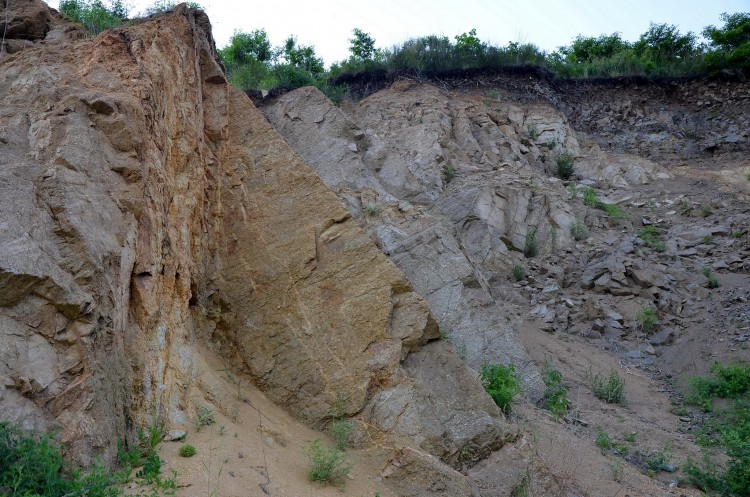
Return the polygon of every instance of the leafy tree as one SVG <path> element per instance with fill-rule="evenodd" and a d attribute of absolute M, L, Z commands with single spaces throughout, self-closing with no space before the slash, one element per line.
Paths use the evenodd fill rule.
<path fill-rule="evenodd" d="M 691 32 L 683 35 L 679 31 L 676 26 L 665 24 L 657 24 L 651 23 L 647 32 L 641 35 L 639 39 L 633 46 L 635 53 L 639 56 L 646 54 L 662 60 L 678 58 L 683 59 L 695 55 L 698 51 L 696 35 Z"/>
<path fill-rule="evenodd" d="M 106 6 L 101 0 L 85 1 L 87 0 L 62 0 L 59 5 L 61 13 L 73 21 L 82 24 L 88 33 L 92 35 L 96 35 L 108 29 L 118 27 L 122 25 L 124 19 L 127 18 L 127 9 L 121 1 L 116 0 L 111 7 Z"/>
<path fill-rule="evenodd" d="M 720 16 L 725 23 L 723 28 L 717 28 L 713 26 L 709 26 L 704 29 L 703 35 L 710 40 L 711 50 L 705 55 L 705 64 L 708 74 L 716 74 L 725 69 L 738 71 L 750 75 L 750 13 L 741 13 L 729 14 L 725 13 Z"/>
<path fill-rule="evenodd" d="M 468 62 L 481 60 L 485 50 L 485 46 L 476 35 L 476 29 L 472 29 L 467 33 L 465 32 L 454 37 L 455 41 L 455 50 L 459 57 Z"/>
<path fill-rule="evenodd" d="M 610 35 L 601 35 L 598 37 L 584 37 L 580 35 L 574 39 L 570 47 L 561 47 L 560 51 L 565 55 L 568 62 L 576 63 L 587 62 L 592 62 L 597 59 L 603 59 L 612 57 L 616 54 L 624 51 L 630 49 L 630 44 L 622 39 L 619 33 L 614 33 Z"/>
<path fill-rule="evenodd" d="M 376 53 L 375 46 L 375 40 L 367 33 L 357 28 L 353 29 L 354 38 L 349 40 L 350 44 L 349 50 L 355 60 L 364 61 L 371 61 Z"/>
<path fill-rule="evenodd" d="M 219 51 L 222 59 L 229 66 L 246 64 L 255 61 L 268 65 L 276 58 L 276 53 L 272 48 L 270 41 L 265 30 L 261 29 L 247 33 L 240 31 L 235 31 L 230 40 L 229 45 Z"/>
<path fill-rule="evenodd" d="M 295 36 L 290 36 L 286 40 L 282 49 L 282 53 L 285 60 L 289 65 L 297 69 L 301 69 L 313 76 L 321 75 L 324 71 L 324 65 L 322 59 L 317 57 L 313 46 L 298 46 Z"/>

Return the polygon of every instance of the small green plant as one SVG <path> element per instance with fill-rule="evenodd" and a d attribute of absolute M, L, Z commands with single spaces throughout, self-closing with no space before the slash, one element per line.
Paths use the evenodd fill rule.
<path fill-rule="evenodd" d="M 369 216 L 375 216 L 379 213 L 379 209 L 377 205 L 372 203 L 368 204 L 365 208 L 365 213 Z"/>
<path fill-rule="evenodd" d="M 456 168 L 448 162 L 447 164 L 443 166 L 442 172 L 442 176 L 443 180 L 446 185 L 450 183 L 454 179 L 456 175 Z"/>
<path fill-rule="evenodd" d="M 707 284 L 708 288 L 713 289 L 717 288 L 721 285 L 720 284 L 717 277 L 713 274 L 712 274 L 708 277 L 707 282 Z"/>
<path fill-rule="evenodd" d="M 196 450 L 194 446 L 189 444 L 185 444 L 180 447 L 178 452 L 179 456 L 187 458 L 194 456 L 196 454 Z"/>
<path fill-rule="evenodd" d="M 659 324 L 659 320 L 657 315 L 655 311 L 648 305 L 643 305 L 639 311 L 636 316 L 636 320 L 638 324 L 639 329 L 646 333 L 650 333 L 656 330 Z"/>
<path fill-rule="evenodd" d="M 631 443 L 635 443 L 637 434 L 636 432 L 631 432 L 633 433 L 625 434 L 623 437 L 623 439 L 627 442 Z"/>
<path fill-rule="evenodd" d="M 706 412 L 711 414 L 706 416 L 700 429 L 705 443 L 722 448 L 728 458 L 723 470 L 716 464 L 709 453 L 705 453 L 702 464 L 689 460 L 684 469 L 690 482 L 703 490 L 731 496 L 745 497 L 750 486 L 750 465 L 746 464 L 750 457 L 750 362 L 735 362 L 725 365 L 715 362 L 710 369 L 711 376 L 694 378 L 691 382 L 691 390 L 685 401 L 700 407 Z M 714 402 L 720 398 L 723 402 Z"/>
<path fill-rule="evenodd" d="M 688 217 L 692 216 L 694 208 L 693 204 L 689 201 L 684 199 L 680 202 L 679 206 L 679 210 L 682 215 Z"/>
<path fill-rule="evenodd" d="M 700 208 L 700 213 L 701 217 L 706 217 L 710 216 L 713 212 L 713 211 L 710 205 L 701 205 Z"/>
<path fill-rule="evenodd" d="M 537 236 L 538 228 L 535 226 L 531 226 L 527 231 L 525 239 L 524 252 L 524 257 L 529 258 L 535 257 L 538 253 L 539 247 Z"/>
<path fill-rule="evenodd" d="M 698 136 L 695 131 L 691 130 L 685 130 L 683 133 L 686 139 L 688 139 L 694 141 L 698 139 Z"/>
<path fill-rule="evenodd" d="M 672 457 L 667 451 L 661 451 L 657 450 L 649 453 L 643 458 L 643 463 L 649 471 L 655 473 L 660 471 L 664 471 L 670 469 L 668 464 Z"/>
<path fill-rule="evenodd" d="M 578 188 L 575 182 L 573 181 L 572 181 L 568 183 L 567 190 L 571 200 L 575 200 L 577 198 Z"/>
<path fill-rule="evenodd" d="M 731 234 L 732 237 L 736 239 L 741 239 L 744 233 L 742 230 L 734 230 Z"/>
<path fill-rule="evenodd" d="M 620 206 L 616 204 L 611 204 L 603 202 L 599 200 L 596 192 L 597 191 L 590 187 L 585 187 L 583 190 L 583 200 L 585 205 L 601 210 L 608 214 L 609 217 L 616 220 L 623 219 L 625 216 Z"/>
<path fill-rule="evenodd" d="M 216 413 L 212 410 L 206 407 L 202 407 L 202 408 L 198 410 L 194 424 L 196 431 L 200 431 L 204 427 L 213 425 L 215 423 Z"/>
<path fill-rule="evenodd" d="M 335 448 L 342 451 L 347 449 L 349 445 L 349 439 L 353 429 L 353 425 L 350 421 L 343 419 L 335 419 L 331 425 L 331 430 L 333 435 L 334 445 Z"/>
<path fill-rule="evenodd" d="M 661 230 L 654 226 L 644 226 L 638 230 L 638 236 L 647 246 L 660 253 L 664 252 L 666 249 L 666 244 L 663 240 Z"/>
<path fill-rule="evenodd" d="M 605 380 L 600 373 L 593 373 L 589 370 L 589 377 L 591 384 L 592 391 L 596 397 L 607 403 L 625 405 L 624 381 L 613 368 L 608 376 Z"/>
<path fill-rule="evenodd" d="M 510 497 L 528 497 L 530 489 L 530 477 L 527 471 L 515 485 L 511 488 Z"/>
<path fill-rule="evenodd" d="M 598 430 L 596 438 L 596 445 L 602 453 L 609 451 L 612 447 L 612 441 L 609 435 L 603 430 Z"/>
<path fill-rule="evenodd" d="M 546 360 L 544 366 L 542 373 L 542 378 L 545 385 L 543 400 L 544 408 L 551 412 L 556 418 L 561 418 L 567 415 L 570 404 L 568 397 L 568 388 L 562 384 L 562 374 L 551 366 Z"/>
<path fill-rule="evenodd" d="M 710 235 L 705 235 L 701 240 L 702 244 L 712 244 L 713 242 L 713 237 Z"/>
<path fill-rule="evenodd" d="M 538 138 L 539 134 L 538 128 L 537 124 L 533 123 L 531 123 L 527 125 L 527 133 L 529 137 L 532 141 L 534 141 Z"/>
<path fill-rule="evenodd" d="M 512 270 L 512 275 L 516 282 L 520 281 L 524 279 L 526 275 L 526 270 L 524 266 L 520 265 L 515 265 Z"/>
<path fill-rule="evenodd" d="M 710 266 L 708 265 L 703 265 L 701 269 L 701 274 L 702 272 L 703 276 L 708 277 L 710 276 L 712 271 Z"/>
<path fill-rule="evenodd" d="M 491 364 L 485 364 L 482 368 L 480 376 L 483 386 L 489 395 L 505 414 L 510 413 L 512 404 L 514 397 L 522 392 L 520 385 L 520 380 L 513 365 Z"/>
<path fill-rule="evenodd" d="M 557 174 L 561 179 L 566 180 L 570 179 L 574 172 L 574 159 L 572 155 L 566 152 L 557 155 L 555 159 L 557 166 Z"/>
<path fill-rule="evenodd" d="M 577 242 L 584 239 L 589 235 L 589 231 L 586 225 L 583 221 L 579 220 L 575 220 L 571 225 L 570 230 L 571 235 Z"/>
<path fill-rule="evenodd" d="M 85 470 L 70 470 L 65 463 L 63 456 L 63 447 L 51 433 L 45 435 L 34 432 L 26 432 L 8 421 L 0 421 L 0 487 L 5 495 L 16 497 L 58 497 L 64 495 L 84 495 L 88 497 L 115 497 L 121 493 L 117 486 L 122 479 L 122 475 L 111 472 L 99 461 Z"/>
<path fill-rule="evenodd" d="M 309 480 L 315 482 L 326 485 L 342 485 L 352 469 L 354 465 L 350 461 L 346 452 L 333 447 L 331 448 L 324 446 L 321 440 L 315 440 L 307 446 L 304 453 L 308 460 L 308 468 L 307 475 Z"/>
<path fill-rule="evenodd" d="M 583 190 L 583 198 L 584 204 L 588 206 L 597 208 L 599 206 L 600 202 L 597 195 L 596 190 L 590 187 L 585 187 Z"/>
<path fill-rule="evenodd" d="M 622 462 L 618 459 L 612 459 L 610 462 L 610 468 L 611 474 L 613 481 L 620 483 L 622 482 L 624 471 L 624 466 Z"/>

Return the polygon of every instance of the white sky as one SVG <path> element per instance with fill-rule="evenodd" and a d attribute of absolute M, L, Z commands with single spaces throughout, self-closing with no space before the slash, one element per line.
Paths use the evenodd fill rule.
<path fill-rule="evenodd" d="M 204 0 L 197 2 L 203 5 L 212 22 L 217 48 L 226 46 L 234 30 L 250 31 L 265 28 L 273 45 L 280 45 L 291 34 L 296 35 L 299 43 L 314 46 L 327 65 L 348 58 L 348 39 L 352 37 L 352 29 L 356 27 L 370 34 L 376 41 L 376 47 L 387 48 L 411 38 L 431 34 L 445 35 L 452 39 L 456 35 L 476 28 L 478 37 L 495 45 L 505 45 L 509 42 L 530 42 L 547 51 L 569 44 L 576 35 L 594 36 L 619 32 L 625 40 L 634 41 L 649 28 L 649 22 L 674 24 L 683 33 L 692 31 L 698 34 L 709 24 L 721 25 L 720 13 L 750 12 L 750 0 L 460 0 L 380 0 L 376 2 L 357 0 Z M 131 15 L 152 4 L 154 0 L 125 0 L 131 5 Z M 56 8 L 59 0 L 51 0 L 50 5 Z"/>

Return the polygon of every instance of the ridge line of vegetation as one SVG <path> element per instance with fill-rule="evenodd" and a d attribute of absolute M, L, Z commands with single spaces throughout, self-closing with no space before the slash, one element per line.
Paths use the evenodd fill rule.
<path fill-rule="evenodd" d="M 372 36 L 358 28 L 353 29 L 349 45 L 350 56 L 327 69 L 313 46 L 299 44 L 295 36 L 290 35 L 281 46 L 273 46 L 265 30 L 235 31 L 228 45 L 218 51 L 230 83 L 247 92 L 288 90 L 304 86 L 316 86 L 337 103 L 346 94 L 348 85 L 390 82 L 400 77 L 432 79 L 508 73 L 530 73 L 544 80 L 563 81 L 573 79 L 593 81 L 614 78 L 625 78 L 641 81 L 680 78 L 726 77 L 743 79 L 750 75 L 750 12 L 721 14 L 722 27 L 708 26 L 701 32 L 705 42 L 692 32 L 682 34 L 675 25 L 653 23 L 635 42 L 624 41 L 619 33 L 589 37 L 579 35 L 568 45 L 548 53 L 533 44 L 510 42 L 505 46 L 495 46 L 481 40 L 474 29 L 452 37 L 431 35 L 410 39 L 389 49 L 377 47 Z M 130 24 L 128 8 L 123 0 L 60 0 L 60 10 L 68 19 L 82 24 L 89 34 L 95 35 L 107 29 Z M 157 0 L 140 15 L 149 15 L 174 9 L 175 0 Z M 188 1 L 188 7 L 202 9 L 198 3 Z"/>
<path fill-rule="evenodd" d="M 691 32 L 683 34 L 673 25 L 652 23 L 647 31 L 635 42 L 624 41 L 618 33 L 596 37 L 577 36 L 569 45 L 547 53 L 531 43 L 521 44 L 512 42 L 502 48 L 479 40 L 475 29 L 450 39 L 446 36 L 428 36 L 411 39 L 390 49 L 376 48 L 374 39 L 367 33 L 355 28 L 349 46 L 350 58 L 333 64 L 327 72 L 312 47 L 296 47 L 294 37 L 289 37 L 282 47 L 273 48 L 264 29 L 257 29 L 249 33 L 236 30 L 228 46 L 218 51 L 230 82 L 245 91 L 287 89 L 315 85 L 335 101 L 341 99 L 349 85 L 370 85 L 393 81 L 400 77 L 432 79 L 506 73 L 528 73 L 550 81 L 583 80 L 594 81 L 613 78 L 644 81 L 703 78 L 744 78 L 750 74 L 750 12 L 721 15 L 724 27 L 707 26 L 702 33 L 707 42 L 699 42 L 698 36 Z M 289 56 L 289 48 L 304 49 L 304 57 Z"/>

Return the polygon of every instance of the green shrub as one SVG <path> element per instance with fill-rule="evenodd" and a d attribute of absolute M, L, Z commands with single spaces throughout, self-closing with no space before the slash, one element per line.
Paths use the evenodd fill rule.
<path fill-rule="evenodd" d="M 654 226 L 645 226 L 640 228 L 637 233 L 639 238 L 648 246 L 656 250 L 659 246 L 664 244 L 661 234 L 661 230 Z"/>
<path fill-rule="evenodd" d="M 692 216 L 693 211 L 694 207 L 692 203 L 687 200 L 683 200 L 680 202 L 679 209 L 681 214 L 688 217 Z"/>
<path fill-rule="evenodd" d="M 557 174 L 562 180 L 567 180 L 571 178 L 574 172 L 574 159 L 572 155 L 568 153 L 563 153 L 557 155 L 555 159 L 557 166 Z"/>
<path fill-rule="evenodd" d="M 624 385 L 624 381 L 617 372 L 613 368 L 606 380 L 598 373 L 593 373 L 589 370 L 589 375 L 592 391 L 596 397 L 608 403 L 625 405 Z"/>
<path fill-rule="evenodd" d="M 379 209 L 377 205 L 378 204 L 368 204 L 365 208 L 365 213 L 369 216 L 375 216 L 379 213 Z"/>
<path fill-rule="evenodd" d="M 194 446 L 189 444 L 184 444 L 186 445 L 182 445 L 179 449 L 179 455 L 182 457 L 188 458 L 194 456 L 197 452 L 195 447 Z"/>
<path fill-rule="evenodd" d="M 597 191 L 590 187 L 585 187 L 583 190 L 583 194 L 584 204 L 588 206 L 598 208 L 601 203 L 598 198 L 596 192 Z"/>
<path fill-rule="evenodd" d="M 599 448 L 602 453 L 604 453 L 612 448 L 612 441 L 609 435 L 603 430 L 599 430 L 597 433 L 596 442 L 597 447 Z"/>
<path fill-rule="evenodd" d="M 543 396 L 543 404 L 545 408 L 558 418 L 562 418 L 567 414 L 570 403 L 568 396 L 568 388 L 562 384 L 562 374 L 558 371 L 551 367 L 549 363 L 545 361 L 544 367 L 542 373 L 542 378 L 545 385 L 545 390 Z"/>
<path fill-rule="evenodd" d="M 524 255 L 525 257 L 530 258 L 535 257 L 538 253 L 539 245 L 537 237 L 538 228 L 535 226 L 531 226 L 527 231 L 526 238 L 525 236 Z"/>
<path fill-rule="evenodd" d="M 524 279 L 526 275 L 526 270 L 524 266 L 519 265 L 515 265 L 512 270 L 513 277 L 516 281 L 520 281 Z"/>
<path fill-rule="evenodd" d="M 520 385 L 520 380 L 513 365 L 489 364 L 485 364 L 482 368 L 480 376 L 483 385 L 486 391 L 502 411 L 507 414 L 510 413 L 512 404 L 514 397 L 522 392 Z"/>
<path fill-rule="evenodd" d="M 736 362 L 725 366 L 715 362 L 710 369 L 712 376 L 695 378 L 691 381 L 691 390 L 685 401 L 699 406 L 705 411 L 714 413 L 706 418 L 700 430 L 708 442 L 722 447 L 729 459 L 723 471 L 717 466 L 709 454 L 705 454 L 701 465 L 690 460 L 685 469 L 691 483 L 706 491 L 714 491 L 724 495 L 744 497 L 750 485 L 750 467 L 747 463 L 750 459 L 750 363 Z M 714 399 L 727 399 L 721 404 L 714 406 Z M 720 407 L 723 403 L 729 407 Z"/>
<path fill-rule="evenodd" d="M 655 331 L 657 329 L 659 322 L 658 316 L 657 316 L 655 311 L 648 305 L 643 305 L 639 311 L 636 316 L 636 320 L 640 329 L 645 332 L 648 333 Z"/>
<path fill-rule="evenodd" d="M 320 440 L 313 440 L 305 450 L 305 454 L 308 460 L 308 468 L 307 475 L 309 480 L 323 484 L 339 485 L 344 483 L 353 466 L 345 452 L 334 447 L 332 448 L 325 447 Z"/>
<path fill-rule="evenodd" d="M 127 18 L 128 13 L 124 3 L 119 0 L 113 1 L 111 7 L 107 7 L 101 0 L 61 0 L 59 7 L 61 13 L 69 19 L 82 25 L 90 35 L 96 35 L 108 29 L 121 26 Z"/>
<path fill-rule="evenodd" d="M 533 141 L 535 141 L 539 135 L 537 124 L 533 123 L 529 123 L 531 124 L 527 124 L 527 131 L 529 138 Z"/>
<path fill-rule="evenodd" d="M 57 497 L 68 495 L 95 497 L 115 497 L 121 493 L 117 486 L 121 476 L 110 472 L 99 461 L 85 471 L 66 469 L 63 457 L 61 444 L 51 435 L 43 435 L 33 432 L 24 432 L 18 427 L 3 420 L 0 424 L 0 488 L 10 489 L 9 495 L 15 497 Z"/>
<path fill-rule="evenodd" d="M 571 225 L 570 229 L 571 235 L 577 242 L 584 239 L 588 236 L 589 232 L 588 228 L 584 222 L 579 220 L 575 220 Z"/>
<path fill-rule="evenodd" d="M 194 424 L 196 431 L 200 431 L 204 427 L 213 425 L 215 422 L 216 412 L 206 407 L 202 407 L 202 408 L 198 410 Z"/>
<path fill-rule="evenodd" d="M 353 427 L 352 423 L 350 421 L 342 419 L 335 419 L 331 425 L 331 430 L 333 435 L 334 445 L 335 448 L 342 451 L 348 448 L 349 444 L 349 440 Z"/>
<path fill-rule="evenodd" d="M 444 165 L 442 169 L 442 176 L 443 180 L 446 185 L 450 183 L 454 179 L 456 174 L 456 170 L 454 166 L 449 163 Z"/>

